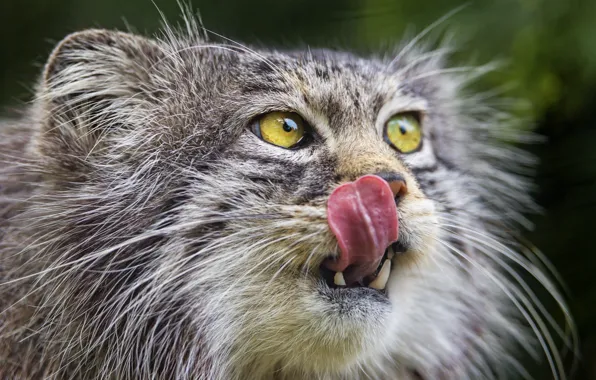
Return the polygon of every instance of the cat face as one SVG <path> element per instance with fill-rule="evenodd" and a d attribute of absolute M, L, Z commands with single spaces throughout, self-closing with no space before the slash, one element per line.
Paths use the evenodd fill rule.
<path fill-rule="evenodd" d="M 237 125 L 234 139 L 221 145 L 221 151 L 193 181 L 197 189 L 188 195 L 192 209 L 179 215 L 186 221 L 194 221 L 196 212 L 214 212 L 225 220 L 219 230 L 217 260 L 210 266 L 201 266 L 201 249 L 210 252 L 209 245 L 194 252 L 197 267 L 191 284 L 199 284 L 214 275 L 219 277 L 212 282 L 222 283 L 225 296 L 215 295 L 214 309 L 225 309 L 224 318 L 247 320 L 248 329 L 239 331 L 238 343 L 244 349 L 265 357 L 275 357 L 285 365 L 321 372 L 348 368 L 369 355 L 380 356 L 393 346 L 397 332 L 398 294 L 402 292 L 399 277 L 415 264 L 424 269 L 437 239 L 437 215 L 434 204 L 424 192 L 414 171 L 438 165 L 433 153 L 431 138 L 434 114 L 428 111 L 428 100 L 411 90 L 402 88 L 397 70 L 376 62 L 324 51 L 311 54 L 286 54 L 263 53 L 259 56 L 249 54 L 231 68 L 230 89 L 222 92 L 233 100 L 212 100 L 233 113 Z M 378 173 L 397 173 L 407 182 L 407 192 L 396 206 L 399 216 L 399 243 L 404 250 L 395 261 L 387 290 L 379 291 L 363 285 L 345 288 L 330 287 L 334 273 L 323 274 L 322 266 L 325 260 L 340 255 L 337 240 L 329 227 L 327 208 L 331 192 L 342 183 L 354 181 L 363 176 Z M 294 149 L 286 149 L 263 140 L 252 131 L 251 126 L 259 116 L 274 111 L 294 112 L 309 126 L 305 142 Z M 426 127 L 421 150 L 408 156 L 400 154 L 384 140 L 383 131 L 390 118 L 405 112 L 416 112 Z M 220 125 L 205 125 L 206 129 L 217 130 Z"/>
<path fill-rule="evenodd" d="M 66 270 L 59 292 L 61 303 L 76 299 L 92 317 L 77 323 L 100 348 L 122 345 L 133 363 L 139 360 L 137 348 L 155 362 L 153 370 L 211 374 L 206 378 L 254 376 L 349 376 L 416 373 L 429 376 L 467 373 L 485 355 L 503 359 L 502 336 L 512 330 L 502 289 L 489 279 L 497 273 L 478 236 L 497 236 L 530 203 L 522 179 L 501 169 L 526 165 L 526 156 L 494 144 L 494 134 L 502 129 L 486 107 L 462 90 L 470 73 L 459 77 L 442 68 L 442 55 L 407 46 L 391 59 L 367 58 L 325 50 L 291 52 L 257 51 L 232 44 L 222 45 L 170 34 L 163 42 L 107 31 L 88 31 L 70 36 L 56 49 L 46 68 L 39 101 L 44 116 L 36 150 L 43 159 L 45 201 L 62 217 L 43 221 L 62 233 L 55 244 L 54 263 L 76 261 L 86 269 L 85 282 Z M 358 276 L 343 271 L 348 286 L 338 286 L 327 263 L 342 260 L 342 238 L 330 226 L 329 204 L 334 190 L 347 183 L 359 190 L 364 178 L 373 178 L 372 193 L 388 190 L 377 179 L 403 183 L 393 205 L 399 226 L 389 278 L 381 290 L 370 287 L 394 239 L 381 242 L 382 250 L 370 261 L 368 252 L 355 252 L 373 263 Z M 372 225 L 365 216 L 339 223 L 359 231 Z M 388 129 L 391 124 L 420 133 L 400 149 L 404 131 Z M 375 200 L 362 203 L 365 210 L 380 211 Z M 100 365 L 128 366 L 122 359 Z M 462 239 L 464 228 L 472 231 L 470 239 Z M 109 334 L 96 326 L 112 326 Z M 499 231 L 487 229 L 496 221 Z"/>

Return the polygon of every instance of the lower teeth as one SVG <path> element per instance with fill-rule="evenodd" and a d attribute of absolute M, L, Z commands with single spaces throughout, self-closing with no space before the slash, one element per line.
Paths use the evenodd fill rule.
<path fill-rule="evenodd" d="M 338 286 L 346 286 L 346 283 L 343 274 L 343 272 L 336 272 L 335 276 L 334 277 L 334 284 Z"/>
<path fill-rule="evenodd" d="M 381 290 L 385 289 L 391 272 L 392 260 L 395 256 L 395 252 L 392 245 L 387 248 L 385 259 L 380 267 L 376 273 L 375 277 L 367 286 L 374 289 Z M 345 287 L 347 286 L 343 272 L 336 272 L 333 278 L 333 282 L 335 286 L 340 287 Z"/>
<path fill-rule="evenodd" d="M 392 260 L 395 255 L 395 253 L 392 246 L 389 246 L 388 250 L 387 257 L 388 260 Z"/>
<path fill-rule="evenodd" d="M 381 290 L 385 289 L 391 270 L 391 259 L 386 259 L 383 264 L 382 267 L 377 276 L 368 286 L 368 287 L 376 289 Z"/>
<path fill-rule="evenodd" d="M 388 258 L 383 262 L 382 266 L 374 280 L 368 284 L 368 287 L 379 290 L 384 290 L 386 286 L 391 270 L 391 260 L 388 255 Z M 334 276 L 334 283 L 336 286 L 345 287 L 346 284 L 343 272 L 336 272 Z"/>

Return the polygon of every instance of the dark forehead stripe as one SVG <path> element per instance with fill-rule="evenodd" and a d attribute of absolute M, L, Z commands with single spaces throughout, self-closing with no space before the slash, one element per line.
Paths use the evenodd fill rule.
<path fill-rule="evenodd" d="M 256 93 L 281 93 L 287 91 L 284 87 L 276 84 L 272 81 L 248 81 L 243 83 L 241 89 L 241 93 L 244 95 L 248 95 Z"/>
<path fill-rule="evenodd" d="M 242 61 L 239 62 L 237 67 L 229 73 L 234 82 L 240 83 L 240 90 L 243 94 L 262 93 L 278 93 L 288 91 L 288 87 L 284 73 L 294 72 L 296 67 L 294 60 L 284 56 L 267 56 L 263 55 L 255 56 L 247 54 Z"/>
<path fill-rule="evenodd" d="M 373 114 L 377 115 L 380 111 L 383 106 L 387 101 L 386 97 L 381 94 L 376 93 L 378 94 L 375 94 L 373 99 L 372 102 L 372 110 Z"/>
<path fill-rule="evenodd" d="M 269 93 L 284 92 L 285 90 L 284 83 L 281 77 L 281 73 L 274 69 L 273 64 L 262 59 L 249 63 L 243 68 L 238 68 L 238 72 L 231 73 L 233 76 L 234 80 L 240 82 L 240 93 L 249 95 L 255 93 Z"/>

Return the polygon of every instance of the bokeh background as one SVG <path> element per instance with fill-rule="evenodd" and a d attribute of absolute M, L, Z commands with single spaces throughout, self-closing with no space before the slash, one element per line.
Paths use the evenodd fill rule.
<path fill-rule="evenodd" d="M 459 0 L 249 0 L 194 1 L 192 7 L 199 10 L 204 24 L 208 29 L 240 41 L 284 47 L 307 46 L 343 48 L 361 52 L 368 52 L 387 47 L 413 35 L 462 4 L 467 5 L 439 27 L 431 36 L 449 30 L 461 44 L 454 60 L 483 63 L 496 59 L 506 63 L 500 71 L 479 81 L 479 89 L 508 86 L 508 95 L 527 100 L 528 107 L 519 108 L 520 115 L 536 121 L 530 127 L 547 138 L 545 143 L 528 147 L 541 158 L 538 170 L 536 199 L 545 212 L 530 217 L 535 227 L 525 235 L 554 263 L 567 287 L 567 296 L 579 330 L 581 350 L 580 365 L 573 377 L 577 379 L 596 379 L 596 193 L 596 0 L 492 0 L 463 2 Z M 159 8 L 171 22 L 179 21 L 180 8 L 174 0 L 28 0 L 0 0 L 0 113 L 9 113 L 31 99 L 33 85 L 52 46 L 69 32 L 91 27 L 130 29 L 149 34 L 160 28 Z M 551 379 L 546 362 L 534 364 L 523 358 L 535 379 Z"/>

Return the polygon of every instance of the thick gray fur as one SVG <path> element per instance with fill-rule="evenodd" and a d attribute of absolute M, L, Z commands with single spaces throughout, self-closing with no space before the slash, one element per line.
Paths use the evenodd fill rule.
<path fill-rule="evenodd" d="M 526 223 L 522 213 L 533 209 L 527 177 L 535 160 L 510 144 L 526 137 L 516 132 L 516 123 L 495 99 L 466 90 L 469 83 L 487 68 L 445 68 L 448 46 L 428 50 L 416 43 L 402 45 L 388 57 L 364 57 L 328 50 L 282 52 L 207 41 L 191 18 L 184 33 L 168 29 L 156 39 L 112 31 L 90 30 L 70 35 L 56 47 L 38 84 L 36 98 L 21 117 L 0 126 L 0 379 L 449 379 L 506 377 L 518 370 L 519 347 L 545 353 L 557 378 L 565 377 L 554 342 L 557 329 L 521 278 L 511 272 L 512 266 L 528 269 L 567 310 L 545 273 L 524 255 L 514 240 L 516 227 Z M 325 258 L 338 252 L 326 218 L 326 198 L 337 185 L 363 175 L 384 171 L 400 172 L 407 180 L 409 193 L 399 204 L 400 240 L 409 250 L 395 262 L 385 298 L 367 288 L 349 293 L 330 288 L 319 278 L 318 268 Z M 262 142 L 247 127 L 257 115 L 277 110 L 298 112 L 315 129 L 316 137 L 303 149 L 287 150 Z M 383 140 L 381 128 L 391 115 L 406 111 L 421 112 L 424 135 L 422 151 L 406 155 L 398 154 Z"/>

